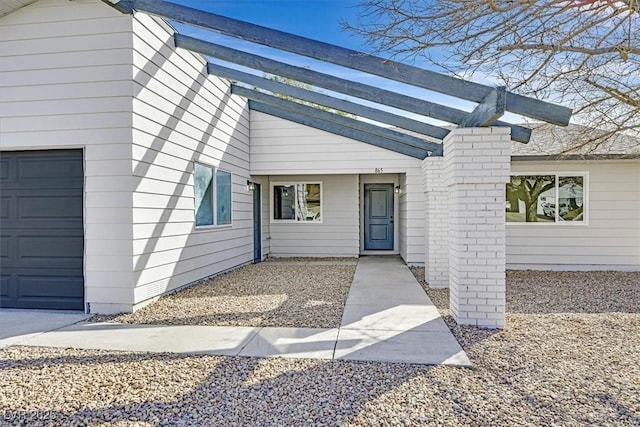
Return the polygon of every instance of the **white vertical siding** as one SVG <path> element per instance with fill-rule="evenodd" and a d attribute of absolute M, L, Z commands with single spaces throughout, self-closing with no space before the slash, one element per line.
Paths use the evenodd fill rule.
<path fill-rule="evenodd" d="M 512 162 L 512 174 L 545 172 L 552 173 L 588 172 L 587 191 L 587 223 L 583 225 L 574 223 L 568 224 L 520 224 L 507 223 L 507 267 L 514 269 L 601 269 L 640 270 L 640 161 L 598 161 Z"/>
<path fill-rule="evenodd" d="M 115 310 L 130 307 L 133 301 L 131 258 L 132 188 L 131 167 L 132 55 L 131 18 L 116 11 L 98 0 L 77 2 L 40 0 L 0 19 L 0 146 L 1 150 L 85 148 L 85 300 L 91 304 L 92 310 L 108 306 Z"/>
<path fill-rule="evenodd" d="M 173 30 L 164 22 L 143 14 L 136 14 L 133 20 L 134 101 L 133 106 L 133 263 L 135 286 L 135 302 L 139 303 L 172 289 L 251 261 L 253 256 L 252 196 L 245 186 L 249 176 L 249 125 L 246 101 L 231 95 L 228 82 L 206 74 L 206 64 L 201 57 L 173 46 Z M 193 166 L 195 161 L 232 172 L 232 226 L 195 228 Z"/>
<path fill-rule="evenodd" d="M 348 247 L 349 251 L 342 254 L 354 256 L 360 253 L 361 240 L 360 201 L 361 181 L 358 177 L 366 177 L 366 182 L 393 182 L 397 184 L 398 176 L 403 176 L 403 188 L 397 208 L 399 216 L 396 249 L 408 263 L 422 264 L 424 260 L 424 226 L 423 195 L 420 160 L 364 143 L 258 112 L 251 111 L 251 158 L 250 167 L 252 175 L 268 175 L 272 181 L 281 180 L 280 175 L 311 175 L 316 180 L 329 180 L 323 191 L 325 199 L 335 196 L 354 204 L 344 212 L 349 214 L 340 225 L 341 229 L 350 230 L 344 234 L 337 234 L 336 238 L 344 241 L 330 243 L 335 247 Z M 271 225 L 271 253 L 293 253 L 279 244 L 284 232 L 297 233 L 302 225 L 292 224 Z M 345 182 L 333 189 L 332 175 L 342 175 Z M 333 235 L 328 226 L 318 225 L 318 230 L 326 230 L 325 237 Z M 322 252 L 309 247 L 310 254 Z M 355 248 L 350 239 L 357 238 Z M 286 227 L 296 227 L 290 230 Z"/>

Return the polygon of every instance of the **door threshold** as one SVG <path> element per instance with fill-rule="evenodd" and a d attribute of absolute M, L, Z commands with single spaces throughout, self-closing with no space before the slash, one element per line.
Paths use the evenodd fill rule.
<path fill-rule="evenodd" d="M 365 250 L 360 252 L 360 255 L 372 256 L 373 255 L 399 255 L 399 251 L 379 250 Z"/>

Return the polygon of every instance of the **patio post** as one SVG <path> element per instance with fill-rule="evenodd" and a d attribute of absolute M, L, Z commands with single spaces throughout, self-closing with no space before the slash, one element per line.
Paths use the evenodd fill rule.
<path fill-rule="evenodd" d="M 449 279 L 451 312 L 458 324 L 466 324 L 492 328 L 505 328 L 505 271 L 506 267 L 505 208 L 505 185 L 509 178 L 510 168 L 510 129 L 502 127 L 455 128 L 444 140 L 444 173 L 449 199 Z"/>

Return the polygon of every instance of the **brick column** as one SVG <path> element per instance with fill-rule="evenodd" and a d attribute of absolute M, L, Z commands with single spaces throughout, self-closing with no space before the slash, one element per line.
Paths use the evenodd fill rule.
<path fill-rule="evenodd" d="M 448 190 L 445 185 L 444 168 L 444 157 L 427 157 L 422 164 L 423 178 L 425 187 L 425 278 L 430 287 L 437 288 L 449 288 L 449 251 L 448 238 L 449 234 L 448 227 Z"/>
<path fill-rule="evenodd" d="M 449 279 L 451 312 L 458 324 L 467 324 L 493 328 L 503 328 L 505 324 L 505 183 L 509 180 L 510 166 L 510 128 L 463 128 L 454 130 L 444 139 L 444 174 L 449 194 Z"/>

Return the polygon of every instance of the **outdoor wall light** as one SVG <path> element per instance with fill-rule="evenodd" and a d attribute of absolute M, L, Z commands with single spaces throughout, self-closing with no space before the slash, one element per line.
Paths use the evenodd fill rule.
<path fill-rule="evenodd" d="M 254 182 L 248 180 L 247 183 L 247 190 L 250 191 L 254 191 L 256 188 L 256 186 Z"/>
<path fill-rule="evenodd" d="M 396 194 L 400 194 L 401 192 L 401 188 L 398 184 L 398 186 L 395 186 L 394 191 Z"/>

